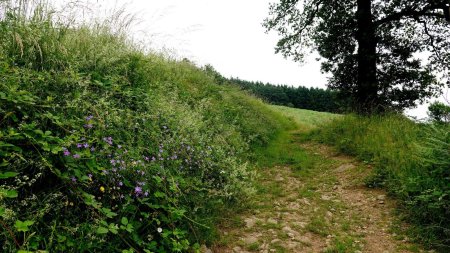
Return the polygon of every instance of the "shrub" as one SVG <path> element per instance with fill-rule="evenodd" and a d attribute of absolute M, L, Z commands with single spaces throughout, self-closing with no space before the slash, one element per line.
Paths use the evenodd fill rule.
<path fill-rule="evenodd" d="M 429 112 L 428 113 L 429 117 L 433 120 L 440 123 L 450 123 L 450 106 L 443 104 L 445 103 L 437 102 L 433 102 L 428 108 Z"/>

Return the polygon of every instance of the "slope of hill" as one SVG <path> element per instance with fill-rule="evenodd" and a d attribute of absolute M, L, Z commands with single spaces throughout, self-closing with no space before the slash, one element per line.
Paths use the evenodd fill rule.
<path fill-rule="evenodd" d="M 249 150 L 264 145 L 286 124 L 287 120 L 268 109 L 262 102 L 230 86 L 219 86 L 208 73 L 186 61 L 176 61 L 160 55 L 145 53 L 128 41 L 126 36 L 101 23 L 75 27 L 55 22 L 58 18 L 38 7 L 32 16 L 26 16 L 13 9 L 0 20 L 0 208 L 1 223 L 0 242 L 2 252 L 45 250 L 52 252 L 79 252 L 94 251 L 113 252 L 148 251 L 167 252 L 184 251 L 197 247 L 195 243 L 207 241 L 214 237 L 214 218 L 225 208 L 238 204 L 252 192 L 252 172 L 246 161 Z"/>

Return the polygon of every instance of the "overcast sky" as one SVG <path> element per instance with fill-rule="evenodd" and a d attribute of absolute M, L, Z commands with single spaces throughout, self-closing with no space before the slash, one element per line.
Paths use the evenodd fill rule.
<path fill-rule="evenodd" d="M 132 33 L 137 37 L 141 38 L 145 35 L 146 41 L 150 43 L 152 48 L 165 51 L 174 56 L 187 58 L 199 65 L 211 64 L 214 68 L 227 77 L 238 77 L 245 80 L 266 82 L 296 86 L 318 87 L 326 88 L 326 75 L 320 72 L 320 63 L 316 61 L 317 55 L 313 53 L 304 64 L 296 63 L 289 59 L 284 59 L 281 55 L 275 54 L 274 49 L 278 36 L 273 33 L 266 34 L 261 24 L 268 13 L 269 3 L 276 0 L 119 0 L 115 1 L 99 0 L 86 0 L 90 5 L 99 10 L 95 15 L 103 15 L 108 12 L 106 9 L 125 7 L 128 13 L 136 13 L 138 23 L 134 25 Z M 420 117 L 426 117 L 426 105 L 408 113 Z"/>
<path fill-rule="evenodd" d="M 138 13 L 138 18 L 142 21 L 138 26 L 140 30 L 144 30 L 150 35 L 153 46 L 158 49 L 164 47 L 172 51 L 179 56 L 188 58 L 200 65 L 210 64 L 216 68 L 219 72 L 228 77 L 233 76 L 248 80 L 255 80 L 277 84 L 284 84 L 296 86 L 302 85 L 306 86 L 325 87 L 326 80 L 325 76 L 320 74 L 320 63 L 316 62 L 312 56 L 310 61 L 303 66 L 274 53 L 274 48 L 277 41 L 277 34 L 266 34 L 261 24 L 268 12 L 269 0 L 263 0 L 171 0 L 120 0 L 118 6 L 126 4 L 127 9 Z"/>

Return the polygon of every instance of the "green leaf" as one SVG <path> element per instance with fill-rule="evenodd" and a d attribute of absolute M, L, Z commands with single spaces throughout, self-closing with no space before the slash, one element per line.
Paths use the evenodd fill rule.
<path fill-rule="evenodd" d="M 157 198 L 162 198 L 166 196 L 166 194 L 162 192 L 158 191 L 154 193 L 154 196 Z"/>
<path fill-rule="evenodd" d="M 4 207 L 0 207 L 0 217 L 2 217 L 5 212 L 5 208 Z"/>
<path fill-rule="evenodd" d="M 101 210 L 108 218 L 112 218 L 116 216 L 118 215 L 110 210 L 112 209 L 106 208 L 102 208 Z"/>
<path fill-rule="evenodd" d="M 42 135 L 44 135 L 43 131 L 39 129 L 33 131 L 36 133 Z"/>
<path fill-rule="evenodd" d="M 8 190 L 10 191 L 6 191 L 6 197 L 9 198 L 14 198 L 18 197 L 18 194 L 16 190 Z"/>
<path fill-rule="evenodd" d="M 14 172 L 3 172 L 5 173 L 0 173 L 0 179 L 4 179 L 14 177 L 20 173 Z"/>
<path fill-rule="evenodd" d="M 122 217 L 121 222 L 123 225 L 127 225 L 128 223 L 128 219 L 126 217 Z"/>
<path fill-rule="evenodd" d="M 34 221 L 28 220 L 23 221 L 17 220 L 14 226 L 18 232 L 25 232 L 29 231 L 29 226 L 33 225 L 34 223 Z"/>
<path fill-rule="evenodd" d="M 57 235 L 57 241 L 60 243 L 66 241 L 67 237 L 66 239 L 66 236 L 61 235 Z"/>
<path fill-rule="evenodd" d="M 0 188 L 0 195 L 1 195 L 8 198 L 15 198 L 19 195 L 18 194 L 16 190 L 8 190 Z"/>
<path fill-rule="evenodd" d="M 96 233 L 101 234 L 107 234 L 109 232 L 108 228 L 103 227 L 99 227 L 96 231 Z"/>
<path fill-rule="evenodd" d="M 132 224 L 128 224 L 126 228 L 126 230 L 130 233 L 132 233 L 134 229 L 134 228 Z"/>
<path fill-rule="evenodd" d="M 118 230 L 115 228 L 109 228 L 109 231 L 114 234 L 118 234 Z"/>
<path fill-rule="evenodd" d="M 62 147 L 61 147 L 58 145 L 50 145 L 50 149 L 53 154 L 56 154 L 62 151 L 63 150 Z"/>
<path fill-rule="evenodd" d="M 113 223 L 111 223 L 110 225 L 109 223 L 109 228 L 108 228 L 110 232 L 114 234 L 118 234 L 118 225 Z"/>

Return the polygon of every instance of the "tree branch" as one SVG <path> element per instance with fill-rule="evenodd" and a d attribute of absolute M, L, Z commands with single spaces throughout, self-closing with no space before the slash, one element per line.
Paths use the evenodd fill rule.
<path fill-rule="evenodd" d="M 394 13 L 376 21 L 373 23 L 377 26 L 391 22 L 401 20 L 402 18 L 409 17 L 424 17 L 422 16 L 431 17 L 446 18 L 445 12 L 446 13 L 445 9 L 446 9 L 450 8 L 443 2 L 442 3 L 429 5 L 420 10 L 406 9 L 402 11 Z M 429 12 L 435 10 L 444 10 L 444 14 Z"/>

